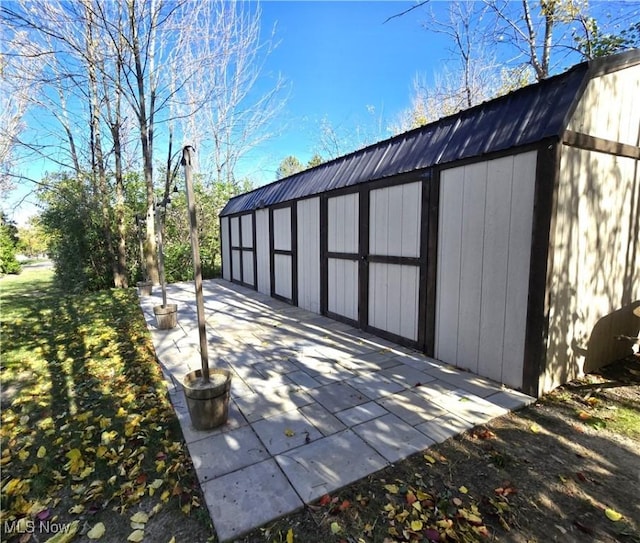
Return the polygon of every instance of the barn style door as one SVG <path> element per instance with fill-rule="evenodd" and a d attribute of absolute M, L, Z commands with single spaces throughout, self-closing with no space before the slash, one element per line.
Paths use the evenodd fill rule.
<path fill-rule="evenodd" d="M 391 336 L 418 343 L 419 339 L 420 321 L 421 261 L 422 181 L 371 190 L 368 195 L 369 203 L 369 224 L 367 256 L 368 308 L 367 328 L 377 331 L 385 332 Z"/>
<path fill-rule="evenodd" d="M 242 285 L 255 288 L 256 284 L 255 273 L 255 223 L 253 213 L 248 213 L 243 215 L 231 217 L 229 223 L 230 232 L 229 234 L 231 249 L 231 280 Z"/>
<path fill-rule="evenodd" d="M 297 272 L 297 256 L 296 252 L 297 242 L 297 227 L 296 206 L 289 203 L 281 206 L 270 208 L 269 217 L 271 292 L 271 296 L 295 305 L 298 303 Z"/>
<path fill-rule="evenodd" d="M 430 228 L 437 224 L 437 184 L 429 179 L 403 182 L 396 180 L 362 186 L 358 190 L 331 196 L 324 196 L 321 202 L 321 313 L 352 323 L 356 326 L 401 343 L 422 349 L 429 353 L 433 351 L 433 317 L 435 282 L 435 258 L 429 258 L 436 250 L 434 235 L 430 235 Z"/>

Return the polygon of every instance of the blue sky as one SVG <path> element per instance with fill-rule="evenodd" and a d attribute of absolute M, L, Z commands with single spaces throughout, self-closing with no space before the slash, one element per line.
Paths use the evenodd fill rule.
<path fill-rule="evenodd" d="M 267 39 L 275 25 L 276 48 L 265 61 L 263 85 L 270 85 L 279 73 L 288 81 L 288 100 L 274 127 L 276 135 L 266 143 L 253 150 L 240 165 L 236 178 L 248 176 L 257 184 L 274 181 L 277 167 L 283 158 L 292 154 L 305 163 L 315 152 L 320 152 L 320 129 L 324 118 L 340 135 L 351 134 L 354 140 L 377 141 L 391 136 L 388 128 L 410 104 L 413 80 L 418 73 L 429 81 L 452 59 L 451 44 L 444 35 L 426 31 L 421 24 L 428 18 L 424 7 L 385 22 L 388 18 L 415 6 L 415 1 L 376 1 L 372 0 L 350 1 L 285 1 L 263 0 L 261 4 L 263 35 Z M 14 211 L 16 204 L 32 186 L 13 192 L 3 206 L 20 223 L 33 212 L 32 197 Z M 640 2 L 591 2 L 617 14 L 625 13 L 628 27 L 630 12 L 640 13 Z M 446 15 L 448 1 L 432 0 L 429 5 L 437 14 Z M 366 135 L 357 137 L 358 129 Z"/>
<path fill-rule="evenodd" d="M 415 2 L 395 1 L 367 1 L 353 2 L 333 1 L 283 2 L 267 1 L 262 4 L 263 27 L 268 30 L 275 24 L 278 46 L 268 59 L 265 68 L 265 75 L 280 73 L 289 83 L 289 98 L 279 125 L 280 133 L 250 156 L 250 160 L 259 165 L 258 175 L 266 181 L 272 180 L 280 159 L 293 154 L 303 161 L 308 160 L 319 147 L 319 131 L 323 118 L 340 133 L 355 132 L 359 127 L 382 139 L 391 135 L 386 128 L 410 102 L 412 82 L 418 72 L 430 77 L 447 55 L 447 41 L 442 37 L 428 34 L 419 24 L 426 16 L 418 10 L 384 23 L 386 19 L 413 6 Z M 438 10 L 447 6 L 444 2 L 438 2 Z"/>

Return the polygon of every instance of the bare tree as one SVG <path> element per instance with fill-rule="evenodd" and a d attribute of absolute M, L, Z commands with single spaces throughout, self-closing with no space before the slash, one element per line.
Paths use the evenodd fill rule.
<path fill-rule="evenodd" d="M 338 123 L 334 123 L 326 115 L 319 121 L 318 136 L 315 152 L 318 156 L 326 157 L 330 160 L 362 148 L 388 136 L 390 130 L 386 125 L 383 108 L 378 109 L 372 105 L 364 105 L 365 115 L 357 115 Z"/>
<path fill-rule="evenodd" d="M 265 57 L 273 47 L 272 39 L 260 37 L 260 10 L 254 3 L 217 1 L 196 3 L 185 0 L 124 0 L 120 2 L 44 0 L 20 0 L 0 6 L 0 16 L 20 39 L 15 59 L 30 65 L 39 62 L 46 67 L 39 75 L 33 70 L 22 73 L 22 86 L 28 88 L 37 83 L 43 90 L 29 96 L 28 104 L 38 109 L 49 126 L 47 143 L 40 145 L 32 138 L 21 142 L 66 172 L 72 170 L 78 179 L 85 175 L 100 205 L 104 232 L 103 241 L 113 255 L 114 285 L 126 286 L 126 217 L 124 210 L 126 168 L 136 167 L 143 172 L 145 187 L 146 229 L 144 247 L 146 270 L 151 280 L 158 281 L 154 211 L 156 176 L 153 163 L 158 150 L 169 148 L 165 180 L 165 195 L 171 179 L 173 126 L 179 127 L 178 136 L 199 139 L 200 152 L 215 166 L 214 180 L 234 183 L 237 162 L 248 150 L 269 136 L 268 126 L 280 109 L 283 81 L 277 76 L 272 89 L 261 93 L 256 90 Z M 131 129 L 135 125 L 137 145 L 131 140 Z"/>
<path fill-rule="evenodd" d="M 447 3 L 446 18 L 441 3 L 437 12 L 429 2 L 419 2 L 415 7 L 429 5 L 427 21 L 422 25 L 426 30 L 443 34 L 449 38 L 451 57 L 447 59 L 446 67 L 435 74 L 433 83 L 427 84 L 424 74 L 414 80 L 410 107 L 403 111 L 392 127 L 395 133 L 419 126 L 519 88 L 534 81 L 546 78 L 571 58 L 578 59 L 583 55 L 576 53 L 582 42 L 590 43 L 590 34 L 596 26 L 590 14 L 588 3 L 582 0 L 521 0 L 517 2 L 502 0 L 485 0 L 478 2 L 466 0 Z M 576 39 L 576 28 L 586 35 Z"/>
<path fill-rule="evenodd" d="M 426 75 L 419 75 L 414 78 L 411 106 L 401 114 L 394 127 L 397 132 L 423 125 L 477 104 L 491 97 L 495 90 L 495 75 L 497 71 L 497 62 L 487 46 L 484 28 L 487 8 L 484 4 L 468 0 L 447 3 L 447 17 L 438 17 L 430 8 L 428 21 L 422 24 L 424 28 L 446 36 L 451 44 L 448 49 L 450 56 L 442 69 L 434 75 L 434 83 L 430 85 L 426 83 Z"/>
<path fill-rule="evenodd" d="M 115 155 L 116 171 L 121 164 L 120 135 L 119 121 L 109 122 L 113 111 L 120 116 L 119 91 L 114 91 L 112 61 L 102 27 L 91 0 L 83 0 L 75 4 L 64 4 L 56 2 L 32 3 L 2 9 L 2 15 L 16 25 L 26 29 L 19 57 L 27 67 L 38 59 L 44 68 L 37 74 L 27 69 L 22 75 L 22 84 L 37 85 L 43 88 L 43 93 L 33 93 L 29 100 L 33 106 L 58 122 L 61 129 L 59 140 L 65 142 L 66 154 L 57 153 L 54 146 L 44 146 L 38 149 L 42 156 L 66 169 L 71 169 L 79 180 L 86 175 L 88 163 L 89 177 L 94 196 L 99 203 L 102 220 L 102 233 L 108 254 L 115 253 L 111 223 L 113 196 L 108 178 L 110 174 L 109 155 Z M 127 285 L 124 234 L 121 229 L 118 244 L 118 258 L 109 259 L 115 287 Z M 122 195 L 122 182 L 116 184 Z M 115 67 L 116 79 L 121 68 Z M 115 96 L 116 104 L 111 104 L 112 96 Z M 103 128 L 108 128 L 106 139 Z"/>
<path fill-rule="evenodd" d="M 184 15 L 192 21 L 177 28 L 180 58 L 174 65 L 174 79 L 183 83 L 176 94 L 174 105 L 178 120 L 179 131 L 186 142 L 194 144 L 198 150 L 200 171 L 214 171 L 213 182 L 237 183 L 235 173 L 238 162 L 249 151 L 272 136 L 272 121 L 279 114 L 286 99 L 286 83 L 278 74 L 271 76 L 272 84 L 264 90 L 257 90 L 258 79 L 266 77 L 263 71 L 265 60 L 275 47 L 273 34 L 266 37 L 261 36 L 260 27 L 261 10 L 257 4 L 213 0 L 190 4 L 191 13 Z"/>
<path fill-rule="evenodd" d="M 5 193 L 14 186 L 10 176 L 10 164 L 13 159 L 18 138 L 24 127 L 23 119 L 28 103 L 28 89 L 21 85 L 16 73 L 19 69 L 15 58 L 11 54 L 18 39 L 7 39 L 3 46 L 4 52 L 0 52 L 0 192 Z"/>

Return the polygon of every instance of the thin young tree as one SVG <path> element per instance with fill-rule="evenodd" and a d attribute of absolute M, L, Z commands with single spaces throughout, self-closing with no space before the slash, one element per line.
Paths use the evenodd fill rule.
<path fill-rule="evenodd" d="M 273 135 L 273 121 L 281 111 L 286 99 L 286 83 L 280 74 L 264 74 L 264 62 L 276 45 L 273 35 L 261 36 L 261 11 L 259 5 L 245 2 L 229 2 L 222 0 L 211 0 L 190 5 L 190 24 L 177 29 L 180 55 L 178 62 L 171 65 L 175 68 L 174 79 L 181 82 L 181 87 L 176 95 L 181 97 L 175 104 L 178 121 L 178 132 L 198 149 L 199 170 L 213 172 L 209 181 L 237 184 L 236 171 L 239 161 L 250 151 Z M 268 78 L 271 84 L 258 86 L 258 80 Z"/>

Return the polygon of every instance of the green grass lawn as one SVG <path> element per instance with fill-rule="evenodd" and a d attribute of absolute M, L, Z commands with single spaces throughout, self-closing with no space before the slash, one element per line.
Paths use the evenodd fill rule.
<path fill-rule="evenodd" d="M 80 533 L 102 522 L 110 536 L 102 540 L 124 541 L 135 531 L 128 518 L 142 507 L 150 517 L 170 508 L 185 517 L 200 508 L 200 492 L 166 389 L 134 290 L 112 290 L 86 295 L 65 295 L 54 288 L 51 271 L 27 270 L 16 276 L 6 276 L 0 280 L 2 412 L 1 417 L 1 540 L 20 540 L 17 531 L 28 528 L 30 522 L 46 522 L 41 526 L 65 526 Z M 138 522 L 136 528 L 144 531 L 146 522 Z M 160 541 L 169 541 L 172 535 L 166 532 Z"/>

